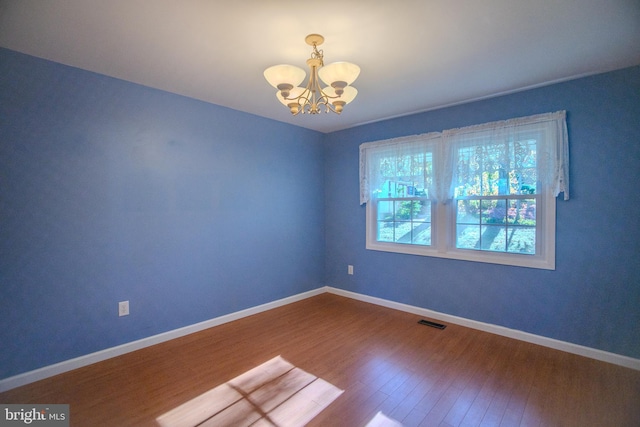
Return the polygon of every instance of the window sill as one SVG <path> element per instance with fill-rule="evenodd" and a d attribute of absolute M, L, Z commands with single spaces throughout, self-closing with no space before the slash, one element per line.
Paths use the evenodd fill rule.
<path fill-rule="evenodd" d="M 467 249 L 464 250 L 460 249 L 438 250 L 432 246 L 423 246 L 381 242 L 367 242 L 366 249 L 379 251 L 440 258 L 505 265 L 538 269 L 555 270 L 555 254 L 552 253 L 547 256 L 529 255 L 524 255 L 496 252 L 479 251 Z"/>

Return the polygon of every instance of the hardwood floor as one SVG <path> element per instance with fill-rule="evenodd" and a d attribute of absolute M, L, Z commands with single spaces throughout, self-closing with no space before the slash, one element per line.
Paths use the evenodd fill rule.
<path fill-rule="evenodd" d="M 418 324 L 418 316 L 329 294 L 318 296 L 43 380 L 0 394 L 1 403 L 66 403 L 70 405 L 72 426 L 158 426 L 155 418 L 279 355 L 297 367 L 345 391 L 310 422 L 310 426 L 364 426 L 379 412 L 407 426 L 640 426 L 640 372 L 571 354 L 451 324 L 441 330 Z"/>

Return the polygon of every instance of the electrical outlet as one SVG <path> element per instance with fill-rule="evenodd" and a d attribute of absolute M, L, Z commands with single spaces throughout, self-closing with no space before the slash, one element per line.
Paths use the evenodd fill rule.
<path fill-rule="evenodd" d="M 129 301 L 122 301 L 121 303 L 120 301 L 118 305 L 119 309 L 119 316 L 124 316 L 129 315 Z"/>
<path fill-rule="evenodd" d="M 349 275 L 353 275 L 354 273 L 354 269 L 353 265 L 348 265 L 348 273 Z"/>

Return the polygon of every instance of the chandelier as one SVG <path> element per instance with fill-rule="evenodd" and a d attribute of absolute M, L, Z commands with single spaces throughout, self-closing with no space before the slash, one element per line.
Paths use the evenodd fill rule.
<path fill-rule="evenodd" d="M 283 64 L 270 67 L 264 71 L 264 75 L 269 84 L 278 89 L 276 96 L 281 103 L 288 107 L 293 115 L 301 114 L 316 114 L 330 111 L 340 114 L 346 104 L 350 103 L 357 96 L 357 91 L 354 87 L 350 86 L 360 73 L 360 69 L 357 65 L 346 62 L 335 62 L 324 66 L 323 57 L 323 51 L 316 48 L 324 42 L 324 37 L 318 34 L 309 34 L 304 41 L 313 48 L 311 56 L 306 62 L 310 69 L 309 79 L 305 87 L 299 86 L 307 76 L 304 70 L 296 66 Z M 327 86 L 321 87 L 320 80 Z"/>

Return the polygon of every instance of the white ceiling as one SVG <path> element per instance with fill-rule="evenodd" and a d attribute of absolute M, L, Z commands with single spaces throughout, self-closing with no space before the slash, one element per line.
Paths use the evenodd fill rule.
<path fill-rule="evenodd" d="M 329 0 L 317 1 L 289 0 L 0 0 L 0 46 L 24 53 L 288 123 L 325 132 L 534 87 L 568 79 L 640 64 L 640 0 L 429 0 L 365 1 Z M 339 114 L 293 116 L 276 100 L 275 91 L 263 78 L 263 70 L 272 64 L 289 63 L 304 68 L 312 50 L 303 40 L 310 33 L 323 34 L 325 63 L 341 60 L 357 63 L 363 70 L 354 84 L 360 95 Z"/>

